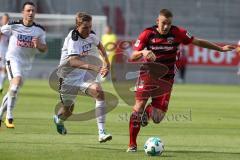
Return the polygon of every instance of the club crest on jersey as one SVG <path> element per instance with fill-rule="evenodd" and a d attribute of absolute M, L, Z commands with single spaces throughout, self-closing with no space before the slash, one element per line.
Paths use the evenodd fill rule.
<path fill-rule="evenodd" d="M 18 46 L 26 48 L 34 48 L 34 45 L 32 41 L 33 37 L 33 36 L 24 35 L 20 34 L 18 34 L 17 39 L 17 46 Z"/>
<path fill-rule="evenodd" d="M 168 43 L 172 44 L 174 41 L 174 37 L 168 37 L 167 40 Z"/>

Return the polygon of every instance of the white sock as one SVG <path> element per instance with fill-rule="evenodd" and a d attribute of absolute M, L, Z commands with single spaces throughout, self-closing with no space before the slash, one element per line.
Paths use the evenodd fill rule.
<path fill-rule="evenodd" d="M 105 129 L 105 123 L 98 123 L 100 122 L 97 123 L 98 127 L 98 133 L 100 134 L 104 133 Z"/>
<path fill-rule="evenodd" d="M 13 109 L 14 109 L 17 97 L 17 94 L 19 86 L 15 85 L 11 85 L 10 89 L 8 93 L 7 108 L 7 113 L 6 118 L 9 119 L 13 119 Z"/>
<path fill-rule="evenodd" d="M 56 119 L 56 123 L 59 124 L 64 124 L 64 120 L 63 120 L 58 116 L 60 115 L 55 115 Z"/>
<path fill-rule="evenodd" d="M 106 118 L 105 113 L 105 101 L 100 101 L 96 100 L 96 107 L 95 105 L 96 111 L 96 118 L 98 127 L 98 131 L 100 135 L 105 129 L 105 116 Z"/>
<path fill-rule="evenodd" d="M 0 89 L 2 89 L 4 84 L 4 81 L 6 76 L 5 72 L 1 72 L 0 75 Z"/>
<path fill-rule="evenodd" d="M 0 120 L 2 120 L 3 115 L 6 111 L 7 110 L 7 106 L 8 92 L 3 98 L 2 103 L 0 109 Z"/>

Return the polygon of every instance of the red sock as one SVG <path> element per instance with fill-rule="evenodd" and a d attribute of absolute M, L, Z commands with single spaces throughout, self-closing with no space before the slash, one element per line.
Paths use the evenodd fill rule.
<path fill-rule="evenodd" d="M 137 146 L 137 141 L 136 143 L 138 132 L 139 134 L 140 128 L 140 116 L 138 112 L 134 111 L 133 111 L 130 118 L 129 127 L 129 133 L 130 137 L 129 146 Z"/>
<path fill-rule="evenodd" d="M 150 104 L 146 107 L 145 112 L 147 113 L 148 117 L 148 119 L 152 117 L 152 108 L 153 108 L 151 104 Z"/>

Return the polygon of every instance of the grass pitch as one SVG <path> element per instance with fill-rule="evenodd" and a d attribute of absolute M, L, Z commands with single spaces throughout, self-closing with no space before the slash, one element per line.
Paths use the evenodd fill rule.
<path fill-rule="evenodd" d="M 98 141 L 96 121 L 92 120 L 83 122 L 65 122 L 69 133 L 65 136 L 62 136 L 57 133 L 52 119 L 54 112 L 54 107 L 58 101 L 58 94 L 49 88 L 47 81 L 41 80 L 28 80 L 21 90 L 15 110 L 15 129 L 8 129 L 3 125 L 0 129 L 0 160 L 44 160 L 48 159 L 53 160 L 71 160 L 75 159 L 84 160 L 118 160 L 129 159 L 127 160 L 146 159 L 179 160 L 179 159 L 190 160 L 239 160 L 240 154 L 240 86 L 206 85 L 175 85 L 171 99 L 168 113 L 165 119 L 161 124 L 157 125 L 150 123 L 148 127 L 142 128 L 138 140 L 138 153 L 126 153 L 128 141 L 128 121 L 132 107 L 119 100 L 118 107 L 107 115 L 106 129 L 113 135 L 113 141 L 99 145 Z M 145 155 L 143 148 L 144 142 L 151 136 L 158 136 L 165 142 L 165 151 L 161 157 L 149 157 Z M 78 97 L 75 113 L 89 110 L 94 107 L 93 101 L 84 97 Z M 104 88 L 114 94 L 115 93 L 110 83 L 104 83 Z"/>

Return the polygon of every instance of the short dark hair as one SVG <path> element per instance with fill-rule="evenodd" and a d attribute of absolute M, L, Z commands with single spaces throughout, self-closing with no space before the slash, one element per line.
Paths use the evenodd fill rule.
<path fill-rule="evenodd" d="M 173 17 L 173 15 L 171 11 L 167 9 L 162 9 L 159 14 L 160 15 L 165 16 L 163 17 L 169 18 Z"/>
<path fill-rule="evenodd" d="M 22 9 L 23 11 L 26 5 L 31 5 L 35 7 L 36 7 L 34 3 L 30 1 L 28 1 L 24 3 L 22 7 Z"/>
<path fill-rule="evenodd" d="M 9 14 L 8 13 L 4 13 L 3 16 L 5 16 L 9 18 Z"/>
<path fill-rule="evenodd" d="M 8 13 L 5 13 L 1 16 L 6 16 L 7 18 L 11 18 L 10 17 Z"/>
<path fill-rule="evenodd" d="M 88 22 L 92 21 L 92 16 L 84 12 L 77 12 L 76 15 L 76 26 L 78 26 L 82 24 L 84 22 Z"/>

